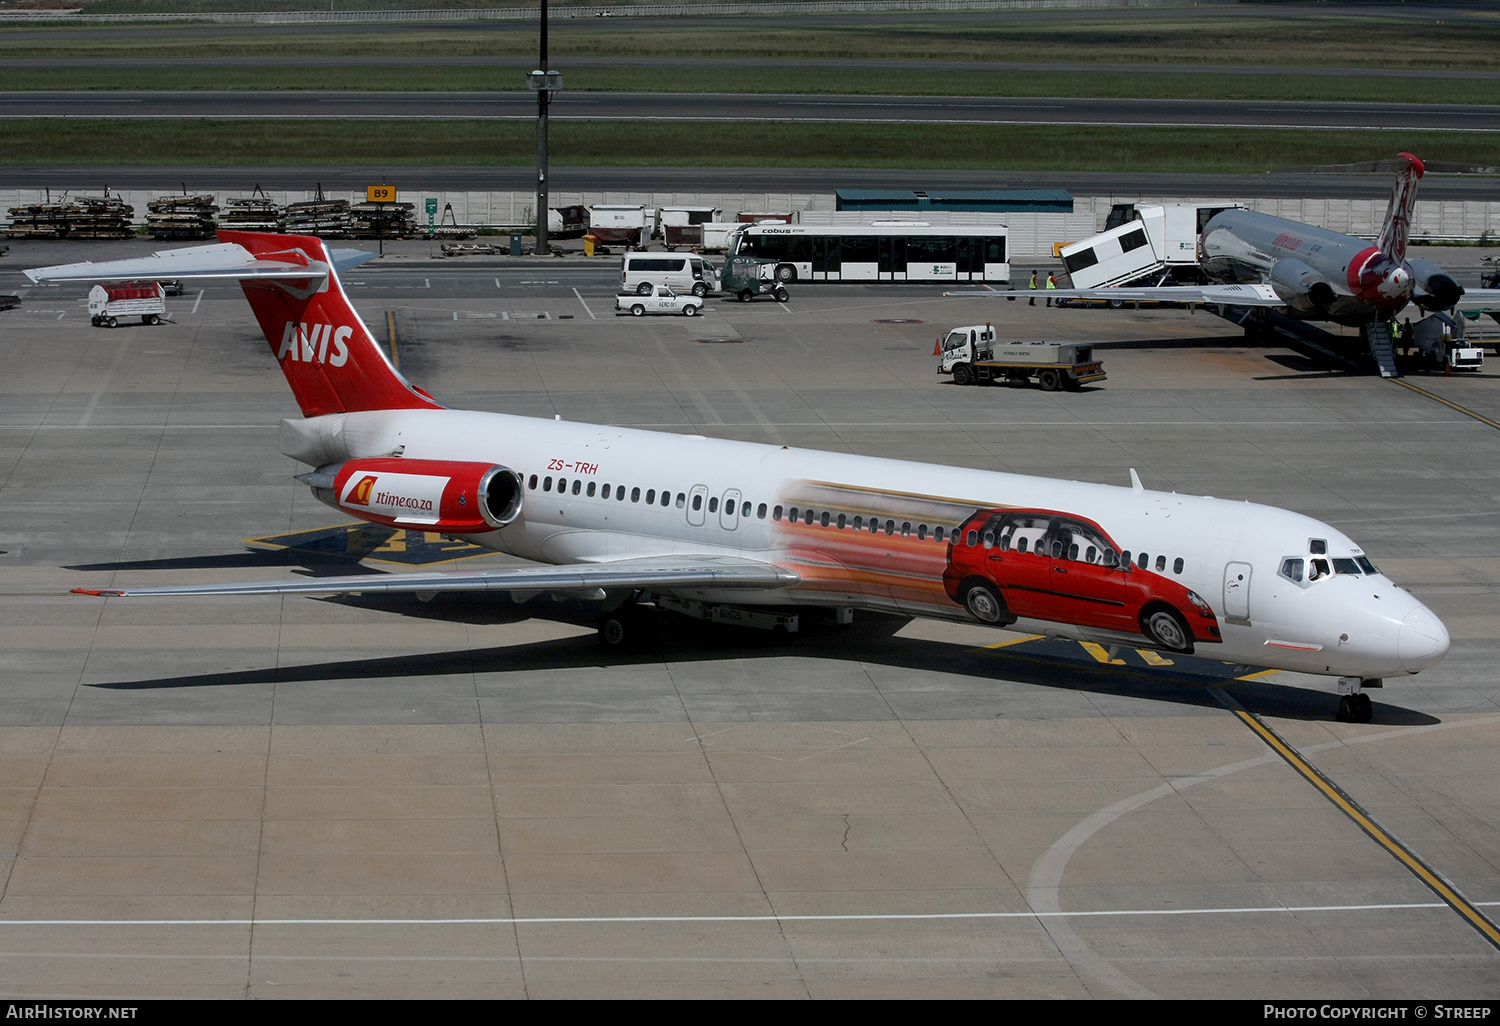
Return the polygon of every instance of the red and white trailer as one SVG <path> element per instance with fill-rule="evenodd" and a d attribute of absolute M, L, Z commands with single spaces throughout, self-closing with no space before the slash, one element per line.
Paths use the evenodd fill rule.
<path fill-rule="evenodd" d="M 95 285 L 89 292 L 88 308 L 93 326 L 116 327 L 120 318 L 138 316 L 143 324 L 156 325 L 165 313 L 165 291 L 160 283 L 155 281 L 137 281 Z"/>

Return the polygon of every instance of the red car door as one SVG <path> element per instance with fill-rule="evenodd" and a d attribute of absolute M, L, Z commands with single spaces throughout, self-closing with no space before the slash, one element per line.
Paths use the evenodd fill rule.
<path fill-rule="evenodd" d="M 1056 621 L 1050 558 L 1046 543 L 1054 517 L 1046 515 L 1013 512 L 996 515 L 985 525 L 979 540 L 984 552 L 984 575 L 995 583 L 1011 613 L 1019 617 Z"/>
<path fill-rule="evenodd" d="M 1096 525 L 1081 519 L 1058 517 L 1049 540 L 1050 573 L 1057 620 L 1068 623 L 1104 629 L 1138 632 L 1137 610 L 1131 610 L 1125 572 L 1118 565 L 1118 552 L 1113 543 Z"/>

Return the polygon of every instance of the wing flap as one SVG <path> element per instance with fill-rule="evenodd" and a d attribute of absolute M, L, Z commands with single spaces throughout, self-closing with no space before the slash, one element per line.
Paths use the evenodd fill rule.
<path fill-rule="evenodd" d="M 532 594 L 540 592 L 692 588 L 739 588 L 778 589 L 791 586 L 801 579 L 792 571 L 761 561 L 725 556 L 636 558 L 602 563 L 509 567 L 492 570 L 353 575 L 271 581 L 143 587 L 73 589 L 74 593 L 108 597 L 394 593 L 432 593 L 450 591 L 506 591 Z"/>
<path fill-rule="evenodd" d="M 1466 288 L 1456 307 L 1459 311 L 1472 312 L 1500 310 L 1500 289 L 1492 288 Z"/>

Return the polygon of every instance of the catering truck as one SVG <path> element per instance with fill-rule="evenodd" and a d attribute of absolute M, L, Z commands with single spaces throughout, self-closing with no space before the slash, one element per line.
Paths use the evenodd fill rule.
<path fill-rule="evenodd" d="M 952 375 L 954 383 L 960 385 L 986 385 L 996 382 L 1024 382 L 1034 378 L 1044 391 L 1078 390 L 1086 383 L 1105 380 L 1102 362 L 1092 357 L 1092 346 L 1031 341 L 996 343 L 992 324 L 956 327 L 938 341 L 939 372 Z"/>
<path fill-rule="evenodd" d="M 1145 283 L 1155 284 L 1171 282 L 1195 284 L 1202 281 L 1199 244 L 1204 224 L 1219 212 L 1242 206 L 1231 202 L 1167 204 L 1117 204 L 1112 208 L 1103 233 L 1060 248 L 1060 255 L 1073 288 L 1099 288 Z"/>

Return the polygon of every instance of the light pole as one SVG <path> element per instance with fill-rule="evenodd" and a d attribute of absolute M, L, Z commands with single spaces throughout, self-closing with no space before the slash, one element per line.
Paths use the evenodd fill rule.
<path fill-rule="evenodd" d="M 536 254 L 550 254 L 548 235 L 548 210 L 549 198 L 547 177 L 548 169 L 547 135 L 548 129 L 548 110 L 551 92 L 562 90 L 562 75 L 548 70 L 547 0 L 541 0 L 540 13 L 540 69 L 528 74 L 528 87 L 538 95 L 538 160 L 536 213 L 537 219 Z"/>

